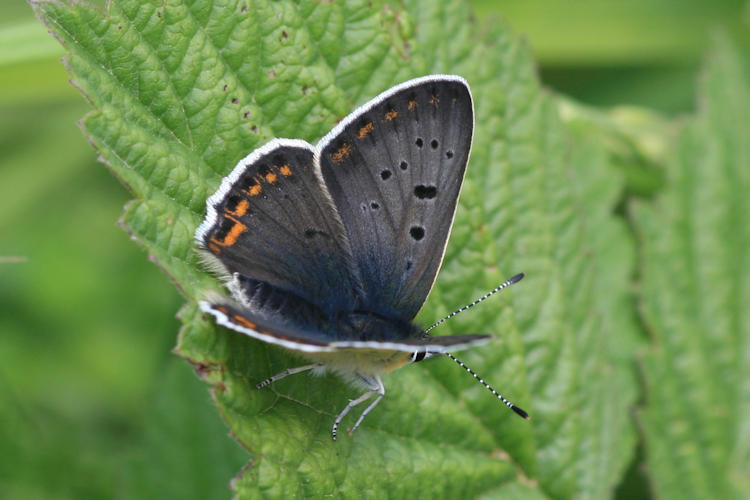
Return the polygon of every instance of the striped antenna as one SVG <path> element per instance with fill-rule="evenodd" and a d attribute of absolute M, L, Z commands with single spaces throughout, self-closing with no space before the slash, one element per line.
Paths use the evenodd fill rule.
<path fill-rule="evenodd" d="M 530 416 L 524 410 L 510 402 L 495 390 L 486 382 L 481 378 L 470 368 L 461 361 L 448 352 L 446 355 L 469 373 L 480 383 L 507 406 L 517 414 L 526 420 L 530 420 Z"/>
<path fill-rule="evenodd" d="M 428 328 L 423 333 L 428 334 L 431 330 L 460 313 L 480 303 L 501 290 L 523 279 L 525 273 L 521 273 L 514 276 L 487 293 L 483 296 L 451 313 Z M 469 370 L 472 374 L 471 370 Z"/>
<path fill-rule="evenodd" d="M 490 297 L 501 290 L 523 279 L 525 274 L 521 273 L 512 277 L 481 297 L 469 304 L 462 307 L 435 323 L 424 331 L 425 335 L 433 329 L 458 314 L 476 305 Z M 449 358 L 455 362 L 475 378 L 481 384 L 501 401 L 505 405 L 526 420 L 531 420 L 527 412 L 512 403 L 505 398 L 480 377 L 469 367 L 450 353 L 445 353 Z"/>

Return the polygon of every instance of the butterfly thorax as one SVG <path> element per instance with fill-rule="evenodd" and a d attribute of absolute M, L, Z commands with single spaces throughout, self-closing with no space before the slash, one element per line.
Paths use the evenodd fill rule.
<path fill-rule="evenodd" d="M 389 318 L 373 312 L 361 310 L 356 310 L 340 317 L 336 329 L 337 336 L 342 340 L 373 341 L 396 341 L 420 337 L 422 329 L 413 323 L 394 318 Z"/>

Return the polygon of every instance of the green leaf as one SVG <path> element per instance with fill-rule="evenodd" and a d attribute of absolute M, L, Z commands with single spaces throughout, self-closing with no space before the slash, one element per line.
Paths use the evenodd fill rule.
<path fill-rule="evenodd" d="M 750 110 L 750 67 L 747 59 L 727 39 L 720 38 L 710 54 L 701 83 L 699 113 L 682 134 L 674 156 L 667 169 L 667 188 L 653 205 L 638 204 L 634 211 L 642 242 L 643 260 L 641 309 L 654 344 L 643 361 L 648 403 L 641 415 L 651 479 L 655 492 L 662 498 L 747 498 L 750 494 L 750 433 L 750 384 L 750 319 L 748 315 L 750 268 L 747 249 L 750 245 L 750 231 L 747 220 L 750 186 L 750 144 L 746 125 Z"/>
<path fill-rule="evenodd" d="M 516 495 L 597 498 L 610 494 L 633 454 L 635 435 L 627 413 L 637 394 L 629 362 L 636 342 L 628 285 L 634 250 L 623 223 L 611 214 L 625 184 L 601 144 L 583 129 L 568 129 L 559 121 L 557 103 L 540 88 L 527 46 L 502 26 L 480 35 L 463 2 L 301 2 L 151 3 L 113 0 L 106 13 L 84 4 L 37 3 L 35 9 L 69 51 L 66 61 L 76 83 L 94 107 L 81 126 L 110 169 L 136 196 L 126 209 L 122 224 L 174 281 L 189 301 L 179 315 L 184 325 L 176 349 L 213 388 L 214 399 L 231 432 L 254 455 L 249 466 L 232 484 L 239 497 L 342 496 L 457 497 Z M 504 295 L 455 319 L 440 332 L 490 332 L 499 338 L 491 346 L 461 356 L 482 376 L 532 415 L 531 423 L 519 419 L 447 359 L 416 365 L 386 378 L 388 395 L 353 437 L 330 441 L 331 421 L 356 391 L 334 377 L 293 376 L 259 392 L 253 384 L 300 361 L 285 351 L 214 326 L 200 315 L 194 300 L 220 285 L 200 266 L 191 236 L 204 215 L 205 200 L 239 159 L 274 136 L 297 137 L 315 142 L 357 105 L 406 78 L 437 72 L 458 73 L 470 81 L 476 105 L 476 139 L 446 259 L 436 286 L 419 318 L 427 324 L 485 292 L 510 275 L 523 271 L 528 277 Z"/>
<path fill-rule="evenodd" d="M 148 423 L 142 436 L 137 435 L 131 440 L 129 452 L 126 456 L 123 478 L 119 493 L 121 498 L 222 498 L 228 494 L 229 479 L 249 456 L 238 444 L 226 438 L 228 443 L 215 439 L 227 432 L 226 426 L 216 418 L 215 409 L 200 382 L 194 377 L 186 364 L 173 357 L 162 373 L 149 410 Z"/>

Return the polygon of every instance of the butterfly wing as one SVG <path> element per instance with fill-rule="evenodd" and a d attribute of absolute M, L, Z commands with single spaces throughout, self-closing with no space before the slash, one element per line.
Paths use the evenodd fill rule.
<path fill-rule="evenodd" d="M 408 339 L 402 339 L 395 341 L 335 341 L 330 343 L 329 346 L 335 349 L 365 349 L 381 351 L 421 352 L 442 353 L 452 352 L 487 343 L 491 339 L 491 335 L 473 334 L 465 335 L 453 335 L 449 336 Z"/>
<path fill-rule="evenodd" d="M 290 349 L 306 352 L 330 352 L 335 350 L 331 345 L 325 333 L 315 329 L 302 327 L 287 323 L 281 315 L 266 316 L 229 302 L 213 301 L 199 301 L 201 310 L 214 316 L 218 324 L 271 344 L 277 345 Z"/>
<path fill-rule="evenodd" d="M 216 193 L 207 200 L 207 217 L 196 233 L 197 243 L 230 275 L 237 273 L 266 283 L 275 288 L 295 294 L 328 312 L 351 309 L 356 302 L 361 287 L 348 242 L 338 215 L 314 168 L 314 149 L 305 141 L 277 139 L 256 150 L 238 163 L 230 175 L 225 178 Z"/>
<path fill-rule="evenodd" d="M 281 314 L 264 314 L 229 302 L 215 301 L 200 301 L 199 305 L 201 310 L 214 316 L 218 324 L 260 340 L 294 350 L 311 353 L 329 352 L 341 355 L 348 351 L 358 351 L 355 355 L 359 360 L 363 358 L 363 350 L 373 352 L 373 356 L 377 357 L 389 352 L 403 352 L 407 353 L 420 352 L 440 353 L 453 352 L 486 343 L 491 337 L 487 335 L 460 335 L 419 339 L 407 339 L 389 342 L 377 341 L 331 341 L 331 335 L 309 324 L 305 325 L 288 320 L 289 316 Z"/>
<path fill-rule="evenodd" d="M 377 97 L 348 116 L 319 143 L 317 158 L 322 177 L 341 217 L 364 290 L 362 308 L 387 316 L 410 321 L 422 306 L 434 282 L 443 257 L 470 151 L 473 129 L 473 106 L 468 84 L 458 76 L 434 75 L 402 83 Z"/>

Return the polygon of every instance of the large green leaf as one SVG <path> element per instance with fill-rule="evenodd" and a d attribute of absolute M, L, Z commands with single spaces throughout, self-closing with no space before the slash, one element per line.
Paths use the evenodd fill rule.
<path fill-rule="evenodd" d="M 374 2 L 147 2 L 114 0 L 106 13 L 83 4 L 36 3 L 35 9 L 69 51 L 66 61 L 75 81 L 95 109 L 83 120 L 83 129 L 107 165 L 136 195 L 124 214 L 123 225 L 173 279 L 189 301 L 180 313 L 184 325 L 176 349 L 212 387 L 216 403 L 231 432 L 254 455 L 249 467 L 232 483 L 239 496 L 478 496 L 525 495 L 602 498 L 610 493 L 633 454 L 634 433 L 627 413 L 637 394 L 629 364 L 636 335 L 628 307 L 633 251 L 623 224 L 611 214 L 624 185 L 600 143 L 582 127 L 568 129 L 559 121 L 556 102 L 540 88 L 527 47 L 503 27 L 494 27 L 480 37 L 464 3 L 451 1 L 397 4 Z M 442 332 L 493 332 L 499 339 L 489 347 L 465 354 L 465 360 L 502 392 L 533 415 L 530 423 L 517 418 L 447 359 L 408 368 L 387 378 L 388 395 L 353 437 L 330 441 L 331 420 L 356 391 L 334 378 L 290 377 L 261 392 L 253 383 L 299 362 L 286 352 L 214 326 L 199 313 L 194 302 L 205 290 L 220 286 L 199 264 L 191 236 L 203 216 L 205 200 L 240 157 L 274 136 L 298 137 L 315 142 L 356 105 L 406 78 L 434 72 L 459 73 L 470 81 L 476 105 L 476 137 L 469 169 L 443 271 L 420 317 L 426 324 L 482 293 L 513 273 L 524 271 L 528 277 L 503 296 L 454 319 Z"/>
<path fill-rule="evenodd" d="M 643 363 L 647 391 L 647 406 L 641 416 L 652 483 L 655 492 L 662 498 L 748 498 L 750 494 L 750 364 L 750 226 L 747 219 L 750 212 L 750 144 L 747 121 L 750 111 L 750 66 L 738 49 L 722 38 L 711 53 L 702 79 L 698 116 L 687 126 L 667 170 L 667 189 L 653 205 L 639 204 L 634 211 L 643 246 L 642 313 L 655 341 Z"/>

